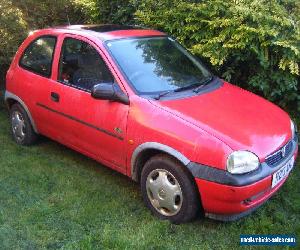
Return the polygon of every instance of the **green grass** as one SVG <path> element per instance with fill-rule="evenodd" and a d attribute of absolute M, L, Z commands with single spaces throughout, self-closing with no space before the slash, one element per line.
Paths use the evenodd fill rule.
<path fill-rule="evenodd" d="M 173 225 L 166 221 L 159 220 L 150 214 L 142 202 L 139 186 L 126 177 L 111 170 L 67 148 L 52 141 L 44 139 L 34 147 L 20 147 L 13 142 L 9 134 L 8 114 L 4 107 L 0 105 L 0 249 L 97 249 L 101 248 L 118 249 L 234 249 L 239 247 L 239 234 L 275 234 L 279 233 L 290 234 L 296 234 L 299 241 L 300 231 L 299 217 L 300 213 L 300 174 L 299 163 L 288 180 L 276 195 L 271 198 L 267 203 L 256 212 L 249 216 L 236 222 L 228 223 L 223 223 L 207 219 L 199 219 L 192 223 L 181 225 Z"/>

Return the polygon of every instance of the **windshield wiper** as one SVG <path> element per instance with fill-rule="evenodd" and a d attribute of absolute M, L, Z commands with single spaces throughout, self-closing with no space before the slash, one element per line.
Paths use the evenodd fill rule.
<path fill-rule="evenodd" d="M 203 81 L 191 84 L 187 86 L 177 88 L 174 90 L 163 91 L 158 94 L 158 95 L 153 98 L 157 100 L 158 100 L 162 97 L 167 95 L 171 93 L 184 91 L 192 88 L 195 88 L 194 90 L 192 90 L 196 93 L 197 93 L 213 79 L 213 76 L 206 77 Z"/>
<path fill-rule="evenodd" d="M 167 90 L 169 91 L 164 91 L 160 92 L 157 96 L 154 97 L 154 99 L 158 100 L 162 97 L 169 94 L 170 93 L 175 91 L 173 90 Z"/>
<path fill-rule="evenodd" d="M 179 92 L 187 90 L 193 88 L 200 85 L 198 84 L 200 83 L 195 83 L 188 85 L 189 86 L 180 87 L 174 90 L 174 92 Z"/>
<path fill-rule="evenodd" d="M 174 90 L 174 92 L 179 92 L 193 88 L 198 87 L 192 91 L 194 91 L 194 92 L 198 93 L 198 92 L 201 88 L 209 83 L 213 78 L 214 77 L 210 76 L 209 77 L 204 79 L 203 81 L 191 84 L 187 86 L 181 87 Z"/>
<path fill-rule="evenodd" d="M 209 76 L 200 83 L 199 82 L 199 86 L 193 90 L 193 92 L 198 93 L 199 93 L 200 90 L 209 83 L 213 80 L 213 76 Z"/>

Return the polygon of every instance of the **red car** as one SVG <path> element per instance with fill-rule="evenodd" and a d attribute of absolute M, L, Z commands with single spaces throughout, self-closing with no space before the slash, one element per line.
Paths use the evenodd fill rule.
<path fill-rule="evenodd" d="M 196 58 L 174 40 L 160 31 L 115 25 L 90 25 L 51 28 L 33 32 L 22 44 L 13 61 L 7 74 L 5 100 L 10 111 L 11 129 L 14 140 L 21 145 L 31 145 L 36 139 L 38 134 L 44 135 L 96 160 L 130 177 L 135 181 L 140 182 L 143 199 L 152 212 L 161 218 L 177 223 L 190 221 L 200 212 L 211 218 L 222 220 L 234 220 L 248 214 L 262 204 L 276 192 L 286 180 L 294 165 L 298 150 L 296 129 L 288 114 L 273 104 L 256 95 L 235 86 L 215 76 Z"/>

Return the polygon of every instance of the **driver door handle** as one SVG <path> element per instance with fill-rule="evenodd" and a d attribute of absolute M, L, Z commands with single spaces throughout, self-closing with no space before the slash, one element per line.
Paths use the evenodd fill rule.
<path fill-rule="evenodd" d="M 55 102 L 59 102 L 60 97 L 59 94 L 55 93 L 56 92 L 51 92 L 51 100 Z"/>

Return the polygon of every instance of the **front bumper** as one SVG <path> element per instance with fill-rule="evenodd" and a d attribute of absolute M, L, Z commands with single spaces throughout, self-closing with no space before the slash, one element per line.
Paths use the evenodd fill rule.
<path fill-rule="evenodd" d="M 281 163 L 274 167 L 270 167 L 266 163 L 262 163 L 258 169 L 250 173 L 239 175 L 233 175 L 226 171 L 205 166 L 194 163 L 190 163 L 188 166 L 192 174 L 194 175 L 196 183 L 200 193 L 203 208 L 206 216 L 215 219 L 226 221 L 230 221 L 238 219 L 250 213 L 260 206 L 272 196 L 283 184 L 288 177 L 284 178 L 278 185 L 271 189 L 272 181 L 272 174 L 285 165 L 293 155 L 296 160 L 298 149 L 298 141 L 296 136 L 293 141 L 293 148 L 291 152 Z"/>

